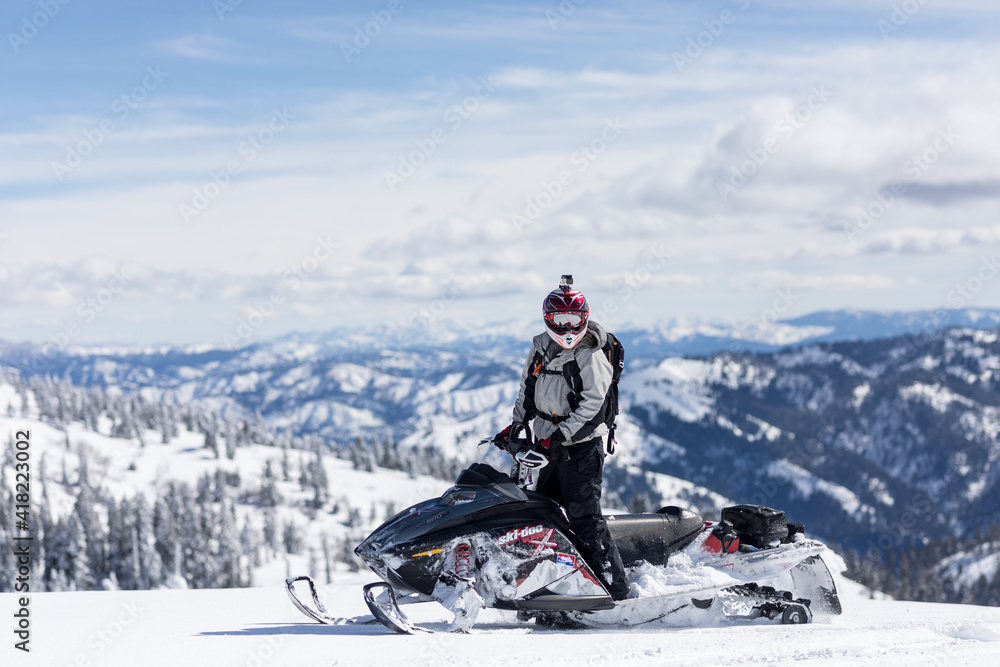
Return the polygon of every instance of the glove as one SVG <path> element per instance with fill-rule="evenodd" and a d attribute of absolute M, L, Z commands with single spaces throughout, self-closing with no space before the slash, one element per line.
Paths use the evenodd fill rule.
<path fill-rule="evenodd" d="M 549 436 L 537 443 L 541 448 L 548 450 L 554 446 L 559 445 L 565 442 L 565 437 L 561 429 L 558 428 Z"/>
<path fill-rule="evenodd" d="M 494 445 L 506 452 L 508 444 L 511 430 L 511 426 L 509 425 L 500 432 L 495 435 L 492 441 Z"/>
<path fill-rule="evenodd" d="M 536 447 L 541 451 L 552 461 L 558 463 L 569 459 L 569 453 L 563 445 L 561 444 L 565 442 L 565 437 L 560 429 L 557 428 L 551 435 L 536 443 Z"/>

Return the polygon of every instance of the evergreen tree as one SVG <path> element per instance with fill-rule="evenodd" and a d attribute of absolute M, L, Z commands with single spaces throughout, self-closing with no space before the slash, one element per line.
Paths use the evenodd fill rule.
<path fill-rule="evenodd" d="M 144 590 L 157 586 L 164 581 L 165 573 L 159 551 L 156 547 L 156 541 L 153 523 L 153 511 L 144 495 L 140 494 L 132 502 L 134 514 L 132 525 L 133 556 L 134 554 L 133 572 L 136 579 L 137 589 Z"/>
<path fill-rule="evenodd" d="M 229 498 L 224 498 L 222 502 L 219 517 L 217 568 L 219 575 L 216 586 L 225 587 L 239 587 L 241 583 L 239 559 L 241 551 L 240 537 L 237 527 L 235 512 L 235 508 Z"/>
<path fill-rule="evenodd" d="M 278 549 L 277 528 L 277 521 L 275 512 L 273 508 L 265 508 L 264 515 L 263 538 L 264 543 L 272 553 L 277 553 Z"/>
<path fill-rule="evenodd" d="M 310 471 L 310 481 L 313 492 L 312 506 L 317 509 L 321 508 L 329 498 L 330 493 L 328 476 L 323 462 L 322 443 L 317 439 L 314 443 L 313 459 Z"/>
<path fill-rule="evenodd" d="M 281 502 L 281 497 L 276 487 L 275 478 L 270 459 L 268 459 L 266 463 L 263 471 L 258 503 L 260 507 L 271 508 L 278 506 Z"/>
<path fill-rule="evenodd" d="M 237 441 L 235 434 L 228 433 L 225 442 L 225 450 L 226 458 L 230 460 L 234 460 L 236 455 Z"/>
<path fill-rule="evenodd" d="M 93 589 L 95 582 L 89 557 L 90 549 L 88 543 L 85 529 L 76 512 L 69 516 L 67 529 L 69 546 L 67 552 L 66 576 L 70 590 L 84 591 Z"/>
<path fill-rule="evenodd" d="M 303 540 L 301 531 L 293 520 L 287 520 L 284 524 L 282 532 L 282 542 L 285 552 L 292 554 L 301 554 L 303 547 Z"/>
<path fill-rule="evenodd" d="M 240 536 L 240 551 L 249 558 L 250 568 L 259 567 L 262 563 L 260 551 L 260 537 L 258 532 L 251 521 L 249 516 L 246 516 Z M 252 586 L 252 582 L 247 584 Z"/>
<path fill-rule="evenodd" d="M 281 461 L 281 467 L 282 479 L 285 481 L 291 481 L 289 460 L 288 455 L 288 442 L 282 439 L 281 448 L 282 452 Z"/>
<path fill-rule="evenodd" d="M 79 527 L 83 544 L 85 544 L 86 567 L 89 571 L 85 575 L 77 571 L 69 577 L 71 584 L 76 584 L 76 590 L 88 590 L 79 586 L 82 581 L 99 582 L 109 575 L 106 538 L 107 533 L 97 512 L 98 499 L 88 484 L 81 484 L 74 506 L 73 514 Z M 79 539 L 70 539 L 74 549 L 80 545 Z M 79 570 L 81 566 L 77 565 L 75 570 Z"/>
<path fill-rule="evenodd" d="M 219 449 L 215 430 L 211 427 L 205 433 L 204 447 L 212 451 L 216 459 L 220 458 L 219 453 Z"/>

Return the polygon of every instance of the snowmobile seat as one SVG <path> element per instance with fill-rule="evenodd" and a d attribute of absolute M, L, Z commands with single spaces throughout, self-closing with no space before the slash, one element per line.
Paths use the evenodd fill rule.
<path fill-rule="evenodd" d="M 689 510 L 672 506 L 663 508 L 655 513 L 606 515 L 607 524 L 625 566 L 634 566 L 644 561 L 654 565 L 665 565 L 670 554 L 689 544 L 705 527 L 701 516 Z"/>

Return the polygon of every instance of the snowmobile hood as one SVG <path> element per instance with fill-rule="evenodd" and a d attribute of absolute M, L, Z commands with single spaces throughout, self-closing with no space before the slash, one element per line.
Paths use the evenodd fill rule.
<path fill-rule="evenodd" d="M 539 494 L 527 494 L 513 483 L 510 477 L 484 464 L 474 464 L 459 476 L 455 486 L 451 487 L 439 498 L 421 502 L 402 511 L 379 527 L 355 549 L 355 553 L 382 576 L 394 557 L 409 557 L 425 548 L 428 543 L 446 541 L 454 536 L 455 531 L 468 530 L 469 524 L 475 523 L 480 527 L 494 516 L 498 520 L 519 508 L 532 509 L 543 514 L 559 514 L 559 508 L 555 502 Z"/>

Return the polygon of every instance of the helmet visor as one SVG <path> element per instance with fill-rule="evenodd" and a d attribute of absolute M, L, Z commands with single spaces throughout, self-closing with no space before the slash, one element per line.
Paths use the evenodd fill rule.
<path fill-rule="evenodd" d="M 574 332 L 578 332 L 586 326 L 586 313 L 578 311 L 570 311 L 568 312 L 554 312 L 546 313 L 544 318 L 550 329 L 560 334 Z"/>

